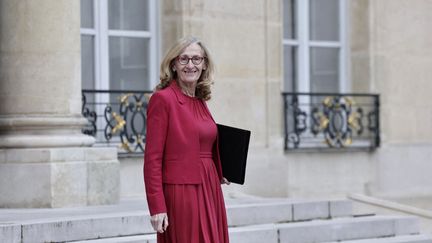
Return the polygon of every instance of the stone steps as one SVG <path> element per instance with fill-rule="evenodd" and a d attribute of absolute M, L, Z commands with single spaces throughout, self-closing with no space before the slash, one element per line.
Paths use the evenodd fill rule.
<path fill-rule="evenodd" d="M 65 210 L 54 210 L 55 214 L 52 213 L 53 210 L 42 209 L 26 210 L 29 215 L 35 215 L 36 218 L 28 218 L 24 217 L 20 222 L 10 222 L 7 228 L 0 225 L 1 230 L 3 227 L 4 235 L 9 235 L 8 238 L 15 238 L 22 237 L 23 242 L 57 242 L 82 240 L 146 234 L 153 233 L 150 222 L 150 217 L 147 210 L 136 210 L 136 206 L 131 210 L 116 213 L 112 213 L 115 209 L 114 207 L 110 213 L 105 207 L 97 208 L 96 206 L 95 210 L 100 210 L 100 213 L 92 212 L 87 208 L 80 212 L 75 209 Z M 237 202 L 230 202 L 227 206 L 228 222 L 229 226 L 236 226 L 305 220 L 334 217 L 343 215 L 346 216 L 351 213 L 351 202 L 342 200 L 330 201 L 275 200 L 258 200 L 260 201 Z M 13 219 L 13 213 L 10 213 L 9 219 Z M 145 206 L 145 201 L 141 203 Z"/>
<path fill-rule="evenodd" d="M 234 205 L 227 205 L 227 217 L 229 226 L 239 226 L 260 224 L 284 222 L 302 221 L 316 219 L 326 219 L 331 218 L 352 216 L 352 203 L 346 200 L 314 201 L 299 200 L 295 201 L 260 202 L 249 203 Z"/>
<path fill-rule="evenodd" d="M 432 243 L 432 237 L 418 234 L 418 225 L 415 217 L 374 216 L 368 217 L 346 218 L 323 220 L 316 220 L 301 222 L 295 222 L 276 224 L 254 225 L 250 226 L 230 227 L 229 231 L 230 237 L 230 242 L 235 243 L 313 243 L 324 242 L 369 243 Z M 82 243 L 100 243 L 104 242 L 109 243 L 119 242 L 136 243 L 156 243 L 155 234 L 147 235 L 83 241 L 79 241 Z"/>
<path fill-rule="evenodd" d="M 252 243 L 256 242 L 273 243 L 296 243 L 344 241 L 388 237 L 378 240 L 403 239 L 398 237 L 404 235 L 411 237 L 428 237 L 418 235 L 419 231 L 418 220 L 413 217 L 370 216 L 358 217 L 352 213 L 352 202 L 345 200 L 323 200 L 315 201 L 301 200 L 273 199 L 271 200 L 227 200 L 227 209 L 230 238 L 232 243 Z M 0 242 L 32 242 L 66 242 L 70 241 L 91 243 L 106 242 L 155 243 L 155 235 L 150 224 L 148 210 L 137 210 L 146 203 L 142 201 L 127 206 L 93 207 L 94 208 L 51 210 L 47 209 L 0 210 Z M 419 242 L 426 242 L 432 238 L 417 239 L 413 240 L 424 240 Z"/>
<path fill-rule="evenodd" d="M 376 239 L 368 239 L 348 241 L 330 242 L 326 243 L 431 243 L 432 241 L 430 236 L 422 235 L 407 235 L 409 236 L 404 236 L 388 237 Z M 155 235 L 148 235 L 144 236 L 137 236 L 116 238 L 108 239 L 103 239 L 86 241 L 74 242 L 77 243 L 156 243 Z M 256 242 L 263 243 L 269 243 L 276 242 L 272 235 L 267 235 L 271 238 L 268 238 L 264 241 L 257 241 L 255 232 L 251 232 L 253 233 L 240 239 L 234 235 L 231 235 L 231 242 L 234 243 L 243 242 L 252 243 Z M 262 237 L 259 238 L 262 239 Z"/>
<path fill-rule="evenodd" d="M 280 242 L 289 243 L 304 243 L 321 242 L 342 241 L 358 239 L 369 239 L 402 235 L 417 234 L 419 233 L 419 227 L 417 218 L 413 217 L 397 216 L 372 216 L 370 217 L 346 218 L 327 220 L 317 220 L 309 222 L 294 223 L 286 224 L 279 226 L 279 234 Z"/>
<path fill-rule="evenodd" d="M 363 239 L 368 242 L 377 238 L 387 237 L 387 239 L 393 239 L 397 236 L 411 236 L 419 233 L 418 223 L 416 217 L 374 216 L 366 217 L 341 218 L 322 220 L 316 220 L 301 222 L 293 222 L 278 224 L 257 225 L 233 228 L 230 229 L 230 236 L 233 243 L 256 243 L 260 242 L 277 243 L 302 243 L 335 242 Z M 423 240 L 427 239 L 432 243 L 432 238 L 423 235 Z"/>
<path fill-rule="evenodd" d="M 389 237 L 376 239 L 372 239 L 354 240 L 350 241 L 334 242 L 327 242 L 330 243 L 431 243 L 432 241 L 431 237 L 426 235 L 405 235 L 403 236 Z"/>
<path fill-rule="evenodd" d="M 75 243 L 157 243 L 155 234 L 151 234 L 147 235 L 129 236 L 123 237 L 107 238 L 103 239 L 80 241 L 72 242 Z"/>

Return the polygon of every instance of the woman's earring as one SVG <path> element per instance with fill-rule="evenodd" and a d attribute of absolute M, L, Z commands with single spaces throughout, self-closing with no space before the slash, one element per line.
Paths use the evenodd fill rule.
<path fill-rule="evenodd" d="M 172 69 L 173 72 L 176 72 L 176 70 L 174 66 Z"/>

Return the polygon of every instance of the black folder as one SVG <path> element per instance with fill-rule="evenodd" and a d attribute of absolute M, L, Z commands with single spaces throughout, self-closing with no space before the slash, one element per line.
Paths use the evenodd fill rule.
<path fill-rule="evenodd" d="M 223 175 L 228 181 L 239 184 L 244 184 L 246 167 L 246 163 L 251 131 L 246 130 L 242 129 L 219 124 L 217 124 L 218 132 L 218 141 L 219 151 L 222 168 Z"/>

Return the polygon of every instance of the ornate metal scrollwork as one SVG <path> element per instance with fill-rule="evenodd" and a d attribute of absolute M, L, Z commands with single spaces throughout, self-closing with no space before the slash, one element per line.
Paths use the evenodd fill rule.
<path fill-rule="evenodd" d="M 285 126 L 286 130 L 285 141 L 285 148 L 289 150 L 291 148 L 324 148 L 323 143 L 329 148 L 347 148 L 353 146 L 357 148 L 374 148 L 379 145 L 379 105 L 378 95 L 365 95 L 355 94 L 351 95 L 337 94 L 292 93 L 284 93 L 285 99 Z M 358 97 L 364 102 L 360 105 L 355 102 L 354 97 Z M 304 96 L 300 99 L 303 104 L 299 104 L 299 96 Z M 372 104 L 366 101 L 373 100 Z M 364 125 L 367 121 L 367 126 Z M 367 120 L 365 119 L 366 114 Z"/>
<path fill-rule="evenodd" d="M 82 129 L 82 133 L 93 136 L 96 136 L 97 131 L 96 126 L 97 115 L 95 111 L 91 111 L 87 103 L 87 98 L 83 93 L 82 96 L 82 115 L 88 120 L 88 124 L 84 127 Z"/>
<path fill-rule="evenodd" d="M 105 128 L 105 139 L 110 140 L 114 134 L 118 133 L 120 140 L 120 148 L 121 148 L 128 152 L 143 152 L 144 150 L 146 126 L 146 110 L 147 102 L 142 99 L 145 99 L 144 94 L 139 94 L 127 93 L 129 94 L 122 95 L 118 97 L 120 103 L 118 114 L 112 111 L 112 107 L 108 105 L 105 110 L 105 117 L 107 124 Z"/>
<path fill-rule="evenodd" d="M 314 116 L 320 119 L 314 119 L 314 126 L 315 130 L 311 131 L 316 135 L 319 131 L 324 133 L 325 142 L 331 147 L 344 147 L 352 145 L 352 135 L 353 131 L 359 131 L 361 126 L 361 114 L 353 110 L 352 107 L 354 103 L 354 100 L 348 97 L 333 96 L 335 97 L 327 97 L 322 101 L 323 113 L 313 113 Z"/>
<path fill-rule="evenodd" d="M 307 130 L 307 114 L 305 111 L 301 110 L 299 106 L 298 97 L 294 96 L 293 97 L 292 102 L 289 106 L 288 109 L 293 111 L 293 115 L 294 128 L 292 132 L 288 133 L 287 138 L 288 142 L 292 143 L 295 147 L 298 147 L 301 141 L 300 137 L 303 132 Z"/>
<path fill-rule="evenodd" d="M 109 91 L 83 90 L 83 101 L 82 112 L 89 122 L 87 126 L 83 129 L 83 133 L 97 137 L 97 143 L 104 143 L 119 146 L 121 153 L 143 153 L 146 136 L 146 112 L 150 91 L 132 92 Z M 86 101 L 86 94 L 92 93 L 96 96 L 100 94 L 99 98 L 104 97 L 110 97 L 114 94 L 118 94 L 117 98 L 118 102 L 106 103 L 108 102 L 96 102 L 89 104 Z M 97 130 L 97 125 L 102 126 L 98 129 L 103 132 L 103 136 L 96 136 Z M 99 109 L 99 116 L 104 118 L 96 124 L 97 114 Z M 91 111 L 92 109 L 97 111 Z"/>
<path fill-rule="evenodd" d="M 117 113 L 112 111 L 113 110 L 112 106 L 108 104 L 105 108 L 104 113 L 105 120 L 107 124 L 106 125 L 104 131 L 105 139 L 109 141 L 110 140 L 111 140 L 114 134 L 122 130 L 126 123 L 122 116 L 118 115 Z"/>

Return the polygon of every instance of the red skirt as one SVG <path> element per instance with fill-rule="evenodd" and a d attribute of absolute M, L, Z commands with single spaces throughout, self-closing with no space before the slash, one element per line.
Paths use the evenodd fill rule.
<path fill-rule="evenodd" d="M 228 230 L 225 205 L 220 183 L 214 163 L 211 157 L 211 153 L 201 153 L 201 159 L 204 169 L 201 173 L 202 180 L 202 184 L 197 185 L 181 184 L 164 184 L 164 192 L 167 208 L 168 219 L 169 225 L 166 232 L 157 234 L 157 243 L 229 243 Z"/>

